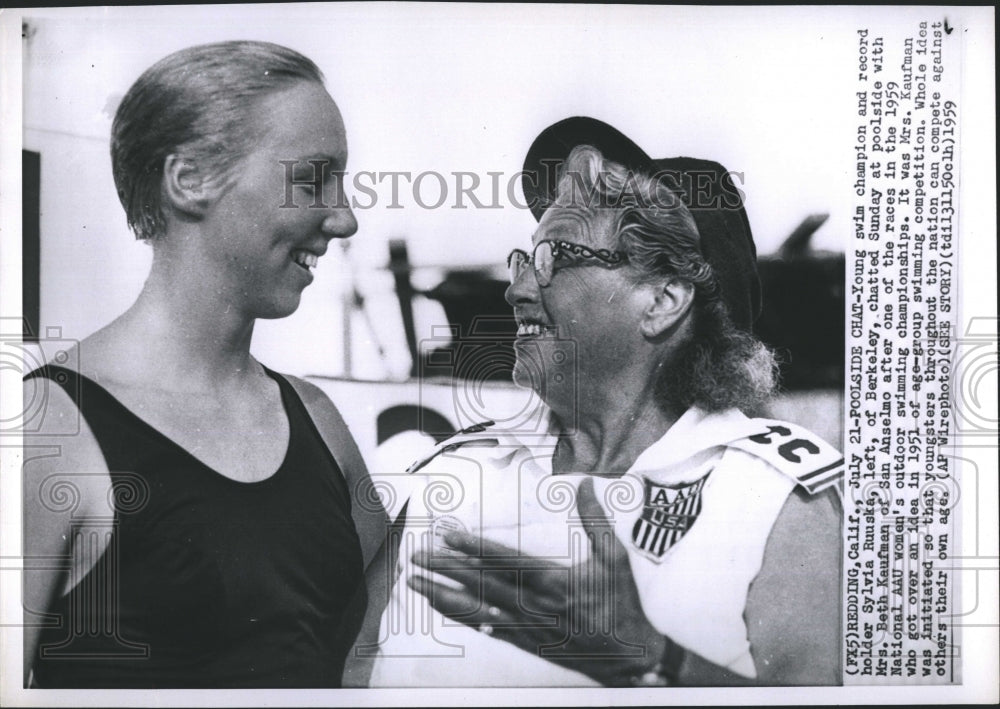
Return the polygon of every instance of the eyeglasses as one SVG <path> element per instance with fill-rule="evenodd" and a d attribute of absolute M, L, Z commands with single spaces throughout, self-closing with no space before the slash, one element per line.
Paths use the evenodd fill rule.
<path fill-rule="evenodd" d="M 563 260 L 558 267 L 585 266 L 593 265 L 612 269 L 627 263 L 627 253 L 605 249 L 592 249 L 583 245 L 559 240 L 542 240 L 534 247 L 532 256 L 520 249 L 513 249 L 507 258 L 507 264 L 511 283 L 516 282 L 533 263 L 536 277 L 540 286 L 545 287 L 551 283 L 552 276 L 557 267 L 558 261 Z"/>

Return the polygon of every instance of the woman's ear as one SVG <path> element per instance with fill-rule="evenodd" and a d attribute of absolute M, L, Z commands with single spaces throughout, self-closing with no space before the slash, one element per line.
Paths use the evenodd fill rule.
<path fill-rule="evenodd" d="M 190 219 L 200 219 L 209 208 L 215 195 L 214 182 L 200 170 L 194 160 L 175 154 L 171 154 L 166 157 L 164 165 L 162 189 L 165 198 L 176 212 Z"/>
<path fill-rule="evenodd" d="M 693 285 L 685 281 L 675 279 L 669 281 L 664 284 L 653 287 L 652 295 L 644 312 L 640 325 L 641 330 L 644 335 L 651 338 L 659 337 L 679 323 L 683 321 L 693 305 L 694 297 L 694 289 Z"/>

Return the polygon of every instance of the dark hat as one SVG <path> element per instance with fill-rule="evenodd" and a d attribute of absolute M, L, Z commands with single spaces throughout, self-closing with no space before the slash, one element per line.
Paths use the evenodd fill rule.
<path fill-rule="evenodd" d="M 585 144 L 597 148 L 606 158 L 634 171 L 657 177 L 680 196 L 690 211 L 698 228 L 702 254 L 714 271 L 724 300 L 735 325 L 749 333 L 761 310 L 761 290 L 756 261 L 756 251 L 741 192 L 734 184 L 731 175 L 722 165 L 711 161 L 682 157 L 653 160 L 631 140 L 612 126 L 590 117 L 571 117 L 551 125 L 535 139 L 525 158 L 522 184 L 527 203 L 538 221 L 554 197 L 561 165 L 575 146 Z"/>

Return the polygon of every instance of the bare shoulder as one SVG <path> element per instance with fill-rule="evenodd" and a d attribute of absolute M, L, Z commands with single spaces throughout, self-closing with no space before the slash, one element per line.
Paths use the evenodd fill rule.
<path fill-rule="evenodd" d="M 299 377 L 287 374 L 281 375 L 292 384 L 303 400 L 308 405 L 313 404 L 333 406 L 332 402 L 322 389 L 316 385 Z"/>
<path fill-rule="evenodd" d="M 293 376 L 283 375 L 297 392 L 328 448 L 342 470 L 349 487 L 353 502 L 352 513 L 361 542 L 366 566 L 379 550 L 386 533 L 387 515 L 376 491 L 365 462 L 349 429 L 333 402 L 318 386 Z"/>
<path fill-rule="evenodd" d="M 31 402 L 30 417 L 24 424 L 24 458 L 23 479 L 26 522 L 30 525 L 41 517 L 51 523 L 58 521 L 68 525 L 70 510 L 63 507 L 71 506 L 73 515 L 105 514 L 111 488 L 111 478 L 100 447 L 72 398 L 61 386 L 50 380 L 36 377 L 23 381 L 25 407 Z"/>
<path fill-rule="evenodd" d="M 324 436 L 329 435 L 356 448 L 355 443 L 343 418 L 336 406 L 326 393 L 319 387 L 301 378 L 290 375 L 283 374 L 296 391 L 308 411 L 312 417 L 314 422 Z"/>
<path fill-rule="evenodd" d="M 61 352 L 60 357 L 46 362 L 46 366 L 55 365 L 62 368 L 47 371 L 47 375 L 25 376 L 22 383 L 24 420 L 23 425 L 26 467 L 30 460 L 36 469 L 96 469 L 108 473 L 100 448 L 75 400 L 81 396 L 79 384 L 67 371 L 93 379 L 92 373 L 95 357 L 89 354 L 97 350 L 87 345 L 92 336 Z M 40 455 L 34 457 L 27 454 L 29 449 Z M 52 455 L 40 454 L 44 450 Z"/>
<path fill-rule="evenodd" d="M 23 510 L 23 569 L 22 603 L 26 612 L 45 613 L 55 598 L 64 593 L 90 570 L 104 551 L 111 528 L 113 513 L 112 480 L 101 449 L 73 399 L 57 381 L 36 375 L 23 381 L 24 402 L 22 492 Z M 35 657 L 41 626 L 28 623 L 24 631 L 25 658 Z M 75 530 L 86 524 L 92 544 L 77 544 Z M 26 662 L 26 677 L 32 662 L 29 658 Z M 62 563 L 71 557 L 72 565 Z"/>
<path fill-rule="evenodd" d="M 86 572 L 95 560 L 92 556 L 81 556 L 81 550 L 73 548 L 74 526 L 84 521 L 95 530 L 109 524 L 113 514 L 112 479 L 100 448 L 73 400 L 58 384 L 47 379 L 34 378 L 24 381 L 26 402 L 29 396 L 39 397 L 40 403 L 31 421 L 26 421 L 23 440 L 22 488 L 25 571 L 25 607 L 43 611 L 56 593 L 65 588 L 67 575 L 50 560 L 74 553 L 74 570 Z"/>
<path fill-rule="evenodd" d="M 341 414 L 330 398 L 317 386 L 300 378 L 289 375 L 282 375 L 289 381 L 299 396 L 324 440 L 337 461 L 344 469 L 345 475 L 351 480 L 367 477 L 367 469 L 356 442 Z"/>

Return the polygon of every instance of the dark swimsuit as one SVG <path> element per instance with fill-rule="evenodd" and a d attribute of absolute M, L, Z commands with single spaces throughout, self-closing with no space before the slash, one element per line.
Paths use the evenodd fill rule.
<path fill-rule="evenodd" d="M 45 624 L 33 666 L 36 684 L 41 687 L 339 687 L 344 663 L 365 605 L 362 552 L 351 514 L 351 497 L 342 473 L 293 387 L 281 375 L 265 370 L 279 385 L 291 432 L 285 460 L 272 476 L 259 482 L 238 482 L 215 472 L 132 413 L 98 384 L 67 369 L 48 365 L 27 375 L 56 381 L 71 395 L 101 448 L 111 476 L 114 499 L 113 529 L 98 564 L 40 620 Z M 74 520 L 75 542 L 96 544 L 98 531 L 82 519 Z"/>

